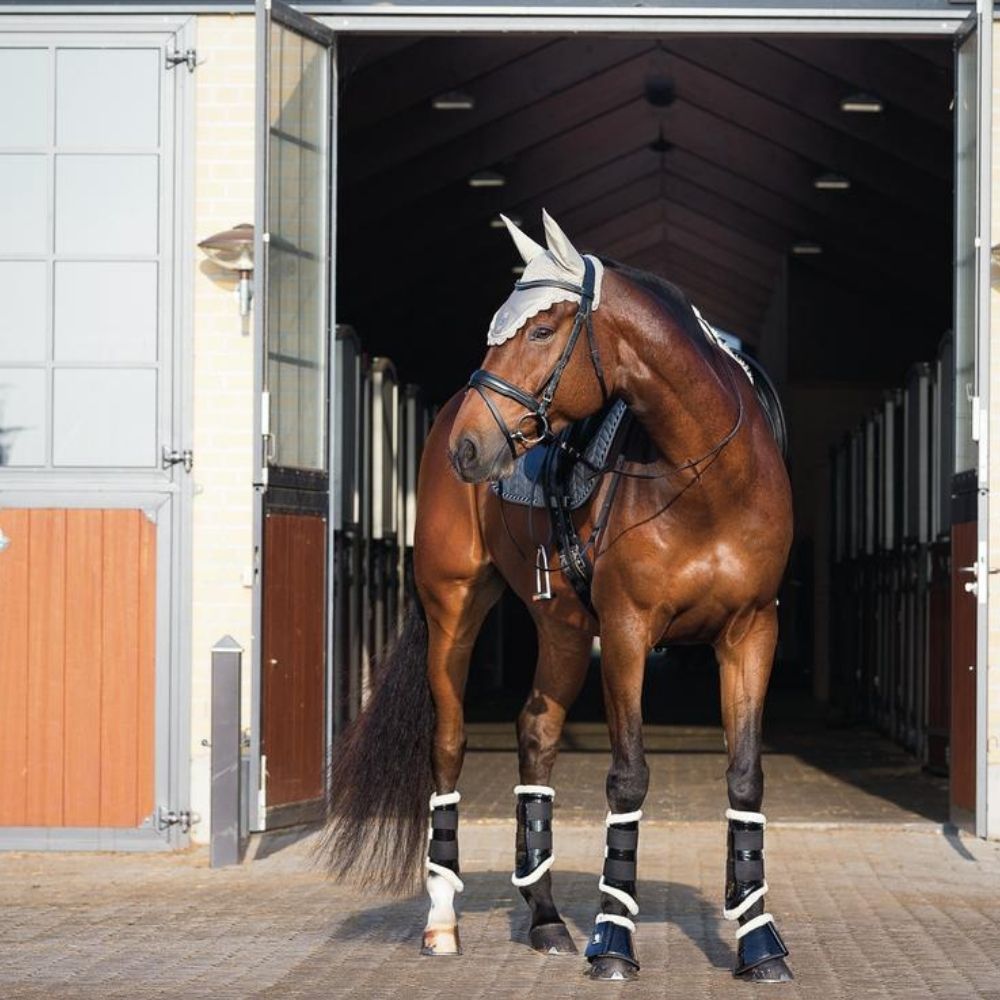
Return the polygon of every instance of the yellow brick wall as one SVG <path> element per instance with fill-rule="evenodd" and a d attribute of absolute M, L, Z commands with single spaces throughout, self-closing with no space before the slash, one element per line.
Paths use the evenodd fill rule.
<path fill-rule="evenodd" d="M 221 636 L 231 634 L 244 648 L 244 726 L 249 720 L 251 619 L 252 511 L 253 345 L 248 318 L 239 317 L 234 280 L 198 253 L 194 261 L 194 457 L 192 676 L 192 810 L 202 818 L 192 831 L 197 842 L 209 838 L 210 751 L 200 743 L 210 737 L 210 649 Z M 199 16 L 197 24 L 197 48 L 201 64 L 194 75 L 196 90 L 195 177 L 195 231 L 196 241 L 240 223 L 253 223 L 254 165 L 254 22 L 252 16 Z"/>

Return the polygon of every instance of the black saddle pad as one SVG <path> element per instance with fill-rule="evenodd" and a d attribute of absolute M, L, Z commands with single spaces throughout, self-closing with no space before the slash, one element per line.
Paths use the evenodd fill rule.
<path fill-rule="evenodd" d="M 553 463 L 560 460 L 571 465 L 561 470 L 559 491 L 569 509 L 575 510 L 587 503 L 601 478 L 594 470 L 604 469 L 621 433 L 627 426 L 625 418 L 628 411 L 624 401 L 616 400 L 603 412 L 572 425 L 559 434 L 561 440 L 570 442 L 586 461 L 575 461 L 564 454 L 559 456 L 559 445 L 555 443 L 540 444 L 522 454 L 518 459 L 511 475 L 492 485 L 494 491 L 507 502 L 542 509 L 546 507 L 546 480 Z M 782 455 L 787 458 L 787 427 L 782 406 L 774 386 L 761 364 L 748 354 L 737 352 L 751 369 L 755 392 Z"/>
<path fill-rule="evenodd" d="M 587 503 L 601 478 L 594 470 L 603 469 L 622 429 L 627 407 L 623 401 L 617 399 L 600 417 L 592 417 L 571 426 L 560 433 L 560 439 L 572 442 L 574 448 L 582 454 L 585 461 L 574 461 L 562 489 L 567 507 L 575 510 Z M 542 509 L 546 507 L 546 493 L 543 480 L 551 463 L 557 460 L 560 449 L 557 443 L 543 443 L 527 451 L 519 457 L 511 475 L 492 485 L 493 490 L 506 501 L 520 505 Z"/>

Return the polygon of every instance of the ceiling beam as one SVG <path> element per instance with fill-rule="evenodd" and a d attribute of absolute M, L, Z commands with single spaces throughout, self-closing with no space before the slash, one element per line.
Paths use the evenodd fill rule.
<path fill-rule="evenodd" d="M 347 134 L 410 108 L 429 103 L 438 94 L 461 88 L 470 81 L 530 52 L 552 46 L 554 42 L 541 37 L 462 36 L 458 44 L 454 39 L 427 37 L 395 56 L 342 74 L 339 81 L 342 104 L 339 127 L 343 133 Z"/>
<path fill-rule="evenodd" d="M 475 99 L 475 108 L 461 112 L 439 112 L 428 101 L 351 134 L 352 149 L 345 181 L 361 178 L 386 170 L 453 142 L 476 130 L 513 115 L 517 117 L 518 128 L 531 131 L 534 118 L 540 118 L 543 133 L 559 130 L 560 118 L 571 117 L 571 105 L 579 108 L 607 88 L 620 88 L 635 76 L 623 77 L 626 66 L 643 57 L 653 49 L 649 39 L 612 38 L 595 40 L 568 39 L 526 54 L 462 86 L 463 90 Z M 635 95 L 625 89 L 613 106 Z"/>
<path fill-rule="evenodd" d="M 851 114 L 840 111 L 839 102 L 845 96 L 843 83 L 828 74 L 773 47 L 747 38 L 710 38 L 692 36 L 666 47 L 666 51 L 731 81 L 749 93 L 754 93 L 834 130 L 851 140 L 876 148 L 897 162 L 897 168 L 915 166 L 945 181 L 951 180 L 952 155 L 949 130 L 929 124 L 896 105 L 889 105 L 882 114 Z M 929 141 L 927 129 L 938 132 L 937 140 Z"/>
<path fill-rule="evenodd" d="M 892 46 L 883 41 L 856 37 L 848 40 L 812 37 L 771 37 L 764 43 L 840 79 L 844 86 L 844 96 L 859 91 L 872 93 L 922 119 L 950 131 L 952 118 L 950 107 L 952 92 L 950 74 L 929 72 L 926 61 L 900 48 Z"/>

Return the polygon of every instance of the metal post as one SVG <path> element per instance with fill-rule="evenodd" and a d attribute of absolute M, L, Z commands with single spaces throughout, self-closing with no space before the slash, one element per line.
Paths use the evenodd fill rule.
<path fill-rule="evenodd" d="M 214 868 L 240 863 L 242 848 L 240 832 L 241 798 L 240 762 L 241 748 L 240 716 L 241 704 L 241 664 L 243 649 L 233 638 L 227 635 L 218 641 L 212 650 L 211 792 L 211 821 L 210 866 Z"/>

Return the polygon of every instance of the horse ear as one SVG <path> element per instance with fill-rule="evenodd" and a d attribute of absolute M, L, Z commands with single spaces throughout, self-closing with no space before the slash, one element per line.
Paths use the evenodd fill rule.
<path fill-rule="evenodd" d="M 555 260 L 566 270 L 577 274 L 583 271 L 584 265 L 582 257 L 552 217 L 543 208 L 542 213 L 548 248 Z"/>
<path fill-rule="evenodd" d="M 507 217 L 501 213 L 500 217 L 503 221 L 525 263 L 529 263 L 536 257 L 545 252 L 544 248 L 526 234 L 514 223 Z"/>

